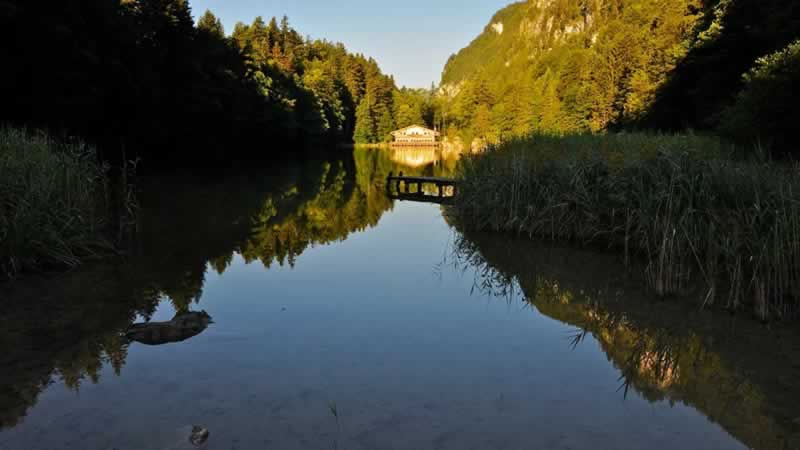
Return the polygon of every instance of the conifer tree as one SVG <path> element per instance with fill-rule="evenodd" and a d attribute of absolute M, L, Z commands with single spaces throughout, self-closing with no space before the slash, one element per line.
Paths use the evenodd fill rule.
<path fill-rule="evenodd" d="M 391 138 L 391 132 L 396 129 L 395 121 L 390 112 L 387 108 L 382 114 L 379 120 L 377 128 L 377 134 L 376 138 L 382 142 L 388 142 Z"/>
<path fill-rule="evenodd" d="M 356 122 L 354 134 L 354 142 L 362 144 L 371 143 L 376 141 L 376 125 L 371 111 L 369 102 L 367 98 L 364 98 L 359 104 L 356 113 Z"/>
<path fill-rule="evenodd" d="M 283 39 L 281 31 L 278 25 L 277 19 L 274 16 L 270 21 L 267 30 L 268 39 L 270 48 L 272 48 L 277 44 L 281 48 Z"/>
<path fill-rule="evenodd" d="M 207 33 L 217 38 L 222 39 L 225 37 L 225 32 L 221 20 L 216 17 L 210 10 L 207 10 L 199 20 L 197 25 L 198 29 Z"/>

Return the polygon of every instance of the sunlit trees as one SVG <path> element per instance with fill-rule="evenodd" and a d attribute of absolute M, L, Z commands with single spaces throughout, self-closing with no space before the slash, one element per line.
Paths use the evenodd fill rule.
<path fill-rule="evenodd" d="M 505 24 L 503 34 L 490 27 L 468 47 L 449 60 L 442 81 L 444 90 L 458 93 L 441 114 L 451 117 L 454 124 L 461 130 L 507 138 L 538 132 L 598 131 L 639 120 L 655 98 L 658 88 L 688 51 L 696 23 L 702 15 L 700 0 L 631 0 L 623 3 L 615 0 L 555 0 L 548 2 L 517 3 L 498 12 L 491 22 Z M 486 131 L 486 107 L 491 118 L 491 131 Z"/>
<path fill-rule="evenodd" d="M 219 39 L 225 39 L 225 31 L 220 19 L 215 16 L 210 10 L 207 10 L 198 21 L 197 26 L 198 30 L 203 31 Z"/>
<path fill-rule="evenodd" d="M 376 125 L 370 107 L 368 99 L 364 98 L 359 104 L 356 113 L 356 122 L 354 136 L 354 140 L 356 143 L 363 144 L 374 142 L 376 141 Z"/>
<path fill-rule="evenodd" d="M 348 53 L 342 44 L 303 39 L 287 19 L 257 17 L 250 23 L 237 23 L 228 38 L 220 20 L 209 10 L 199 16 L 196 27 L 187 0 L 164 0 L 57 2 L 45 15 L 31 2 L 11 0 L 10 23 L 0 16 L 3 33 L 19 45 L 0 46 L 0 59 L 14 62 L 0 72 L 0 122 L 50 129 L 57 135 L 79 135 L 96 144 L 102 156 L 113 162 L 140 157 L 145 165 L 216 165 L 243 159 L 271 160 L 274 152 L 286 152 L 298 143 L 351 141 L 355 127 L 356 106 L 370 90 L 372 121 L 377 123 L 386 111 L 393 112 L 392 96 L 394 81 L 382 73 L 376 61 Z M 48 48 L 49 58 L 41 58 L 32 49 Z"/>

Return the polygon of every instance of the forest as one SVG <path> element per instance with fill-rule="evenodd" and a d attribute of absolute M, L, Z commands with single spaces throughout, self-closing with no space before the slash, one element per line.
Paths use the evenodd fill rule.
<path fill-rule="evenodd" d="M 97 147 L 103 160 L 141 159 L 145 167 L 216 166 L 236 160 L 271 161 L 317 143 L 372 143 L 388 141 L 391 130 L 416 123 L 448 129 L 448 134 L 494 142 L 535 133 L 565 133 L 640 130 L 712 132 L 741 143 L 774 149 L 777 156 L 790 155 L 796 142 L 791 131 L 798 109 L 787 93 L 797 86 L 800 13 L 792 0 L 531 0 L 512 4 L 498 12 L 476 40 L 448 60 L 439 86 L 428 89 L 399 88 L 372 58 L 348 52 L 343 44 L 304 37 L 287 19 L 257 17 L 228 31 L 210 10 L 195 17 L 188 0 L 96 0 L 56 3 L 44 14 L 29 1 L 0 0 L 0 25 L 6 41 L 18 43 L 0 49 L 3 60 L 16 61 L 0 74 L 0 123 L 45 130 L 64 140 L 78 138 Z M 47 59 L 31 49 L 47 49 Z"/>
<path fill-rule="evenodd" d="M 795 1 L 771 0 L 532 0 L 516 3 L 498 12 L 481 35 L 447 62 L 439 89 L 437 123 L 454 133 L 495 142 L 536 133 L 574 133 L 640 130 L 679 132 L 690 130 L 721 135 L 749 150 L 755 147 L 772 149 L 776 157 L 796 154 L 797 139 L 792 127 L 799 115 L 797 105 L 791 95 L 800 80 L 800 49 L 796 41 L 800 36 L 800 9 Z"/>
<path fill-rule="evenodd" d="M 209 10 L 195 17 L 188 0 L 91 0 L 79 2 L 56 2 L 44 11 L 31 1 L 0 0 L 0 35 L 11 44 L 0 47 L 0 59 L 13 62 L 0 72 L 0 200 L 0 278 L 13 278 L 28 270 L 74 266 L 86 259 L 110 253 L 134 226 L 138 203 L 128 175 L 134 172 L 139 175 L 183 169 L 245 167 L 306 158 L 314 152 L 334 152 L 341 144 L 384 142 L 397 127 L 432 121 L 433 89 L 398 88 L 393 78 L 383 73 L 374 59 L 347 51 L 343 44 L 305 37 L 291 26 L 288 17 L 265 19 L 261 15 L 226 32 L 220 19 Z"/>
<path fill-rule="evenodd" d="M 800 83 L 800 9 L 797 2 L 768 0 L 531 0 L 511 5 L 497 13 L 481 35 L 447 62 L 438 96 L 439 113 L 435 119 L 447 133 L 486 151 L 461 161 L 459 190 L 453 214 L 463 227 L 615 249 L 642 277 L 649 289 L 660 297 L 685 297 L 696 288 L 704 307 L 715 305 L 731 311 L 748 309 L 760 320 L 796 318 L 800 313 L 800 249 L 796 244 L 800 226 L 797 123 L 800 111 L 793 95 Z"/>
<path fill-rule="evenodd" d="M 0 74 L 0 124 L 44 130 L 60 140 L 79 139 L 98 148 L 101 159 L 112 162 L 140 159 L 144 168 L 231 165 L 236 160 L 267 161 L 290 156 L 293 151 L 318 143 L 334 143 L 363 142 L 381 142 L 394 128 L 424 119 L 429 90 L 398 89 L 392 77 L 384 75 L 374 59 L 348 52 L 342 44 L 303 37 L 286 19 L 256 17 L 250 24 L 238 23 L 227 35 L 220 20 L 209 10 L 195 20 L 188 0 L 92 0 L 77 2 L 55 2 L 44 12 L 34 1 L 2 0 L 0 4 L 0 30 L 6 42 L 17 43 L 0 48 L 0 58 L 12 62 Z"/>
<path fill-rule="evenodd" d="M 259 16 L 228 31 L 211 11 L 195 14 L 188 0 L 92 0 L 54 3 L 44 12 L 35 3 L 19 0 L 0 0 L 0 35 L 11 44 L 0 48 L 2 60 L 15 62 L 0 72 L 0 170 L 0 273 L 12 277 L 28 269 L 54 264 L 70 266 L 113 245 L 97 235 L 124 235 L 138 208 L 125 174 L 132 160 L 138 172 L 273 164 L 279 160 L 307 158 L 313 149 L 331 152 L 343 145 L 387 142 L 396 128 L 418 123 L 444 130 L 448 139 L 461 138 L 463 142 L 527 147 L 534 154 L 552 142 L 524 143 L 541 135 L 610 135 L 610 140 L 562 140 L 558 145 L 560 156 L 570 156 L 570 142 L 610 143 L 635 142 L 638 148 L 620 148 L 611 155 L 641 155 L 660 140 L 614 140 L 612 133 L 640 131 L 717 135 L 734 148 L 726 157 L 795 159 L 798 146 L 794 125 L 800 116 L 793 95 L 800 79 L 800 8 L 791 0 L 530 0 L 513 4 L 499 11 L 474 42 L 447 60 L 439 87 L 402 89 L 372 58 L 351 52 L 342 44 L 304 36 L 285 18 Z M 685 141 L 677 138 L 666 147 L 686 150 Z M 573 192 L 569 184 L 557 183 L 566 192 Z M 487 212 L 501 206 L 490 200 Z M 762 187 L 749 183 L 752 195 Z"/>

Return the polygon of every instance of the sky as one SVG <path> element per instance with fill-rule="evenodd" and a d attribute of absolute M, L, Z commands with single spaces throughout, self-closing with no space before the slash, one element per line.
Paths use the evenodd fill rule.
<path fill-rule="evenodd" d="M 301 35 L 343 43 L 352 52 L 375 58 L 384 72 L 394 76 L 398 86 L 417 87 L 430 87 L 432 82 L 438 84 L 448 57 L 469 44 L 486 26 L 495 12 L 512 2 L 508 0 L 382 0 L 189 0 L 196 19 L 209 9 L 222 20 L 227 34 L 231 32 L 236 22 L 241 21 L 249 24 L 258 14 L 266 18 L 287 15 L 291 24 Z"/>

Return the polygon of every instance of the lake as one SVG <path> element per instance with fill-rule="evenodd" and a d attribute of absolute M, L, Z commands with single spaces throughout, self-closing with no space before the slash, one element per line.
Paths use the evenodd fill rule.
<path fill-rule="evenodd" d="M 90 265 L 80 270 L 1 286 L 0 341 L 0 450 L 191 449 L 195 444 L 207 449 L 800 449 L 800 338 L 795 327 L 759 324 L 747 315 L 699 310 L 697 302 L 654 299 L 616 255 L 465 231 L 448 219 L 446 206 L 389 200 L 383 184 L 388 173 L 452 176 L 457 161 L 432 151 L 357 150 L 256 172 L 212 177 L 198 175 L 142 179 L 139 232 L 129 257 L 114 264 Z M 190 442 L 194 424 L 209 432 L 200 441 Z"/>

